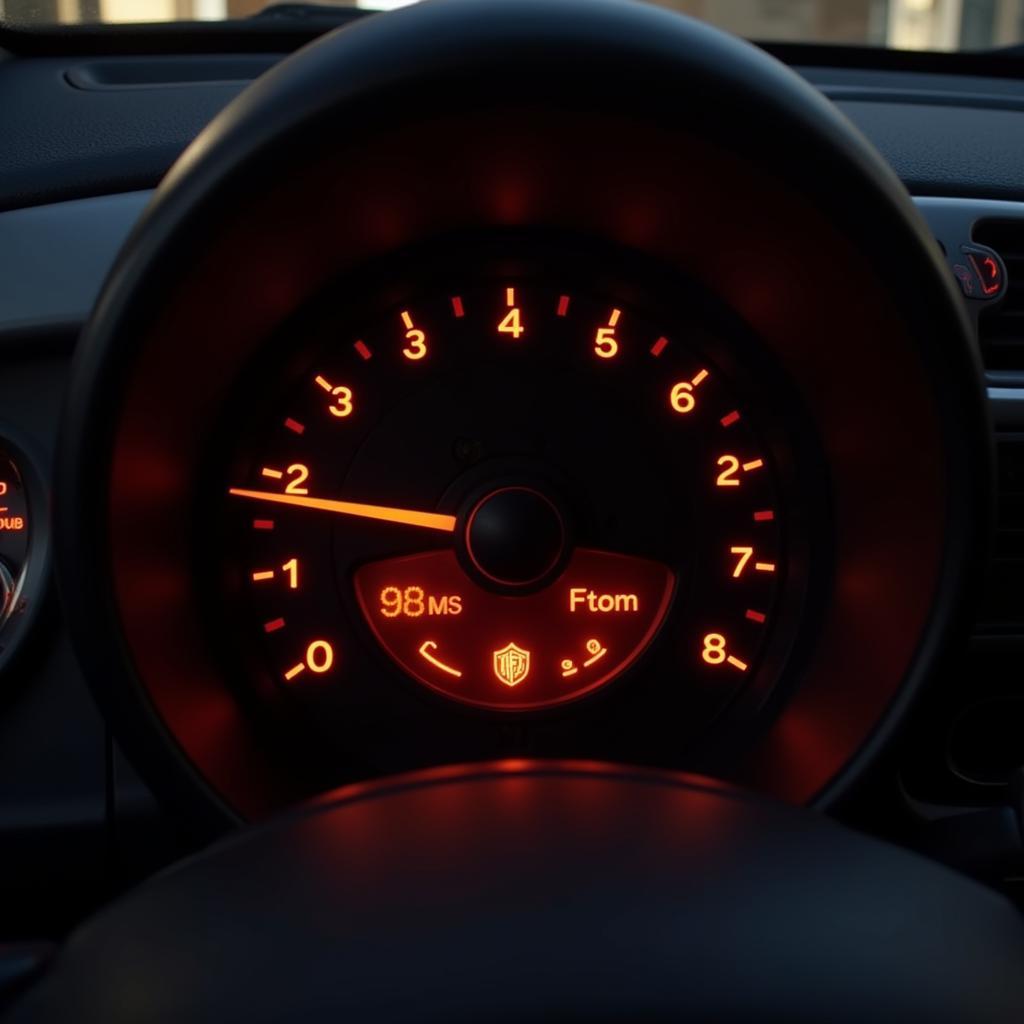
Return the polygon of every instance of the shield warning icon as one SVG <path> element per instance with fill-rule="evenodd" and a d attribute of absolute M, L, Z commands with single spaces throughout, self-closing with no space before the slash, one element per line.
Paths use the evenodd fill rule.
<path fill-rule="evenodd" d="M 504 684 L 509 687 L 514 687 L 523 681 L 528 675 L 530 664 L 530 652 L 520 648 L 515 643 L 510 643 L 503 648 L 493 652 L 493 666 L 496 677 Z"/>

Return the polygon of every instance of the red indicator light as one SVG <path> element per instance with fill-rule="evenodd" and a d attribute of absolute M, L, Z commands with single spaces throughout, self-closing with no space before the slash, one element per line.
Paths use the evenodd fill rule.
<path fill-rule="evenodd" d="M 668 344 L 668 339 L 663 336 L 657 339 L 650 349 L 650 353 L 655 357 L 660 356 Z"/>
<path fill-rule="evenodd" d="M 740 413 L 734 410 L 721 418 L 720 422 L 723 427 L 728 427 L 740 420 Z"/>
<path fill-rule="evenodd" d="M 570 301 L 570 297 L 566 295 L 560 296 L 557 308 L 557 316 L 562 317 L 566 317 L 569 307 Z"/>
<path fill-rule="evenodd" d="M 372 352 L 363 340 L 359 340 L 355 342 L 354 347 L 356 351 L 362 359 L 367 361 L 371 359 L 372 355 Z"/>
<path fill-rule="evenodd" d="M 748 620 L 759 623 L 763 623 L 767 620 L 765 614 L 757 611 L 748 609 L 745 614 L 745 616 Z"/>
<path fill-rule="evenodd" d="M 252 524 L 254 529 L 266 531 L 273 530 L 275 526 L 274 520 L 264 519 L 254 519 Z"/>
<path fill-rule="evenodd" d="M 978 277 L 983 294 L 988 297 L 994 296 L 1002 290 L 1003 279 L 999 263 L 992 255 L 970 252 L 968 255 Z"/>
<path fill-rule="evenodd" d="M 760 522 L 771 521 L 775 519 L 774 511 L 770 510 L 756 511 L 753 516 L 754 521 Z"/>
<path fill-rule="evenodd" d="M 266 633 L 273 633 L 285 627 L 285 620 L 282 618 L 278 618 L 264 624 L 264 629 Z"/>
<path fill-rule="evenodd" d="M 284 426 L 291 431 L 299 435 L 303 434 L 305 430 L 305 426 L 292 418 L 286 418 Z"/>
<path fill-rule="evenodd" d="M 462 298 L 458 296 L 454 296 L 451 300 L 452 307 L 454 316 L 457 318 L 463 318 L 465 314 L 463 302 Z"/>
<path fill-rule="evenodd" d="M 485 588 L 466 575 L 453 550 L 441 550 L 364 565 L 354 573 L 355 590 L 363 614 L 384 649 L 406 672 L 445 696 L 486 708 L 520 710 L 544 707 L 577 698 L 601 686 L 628 668 L 644 651 L 665 618 L 674 588 L 675 576 L 666 566 L 644 559 L 586 549 L 576 549 L 563 573 L 549 587 L 527 596 L 511 596 Z"/>

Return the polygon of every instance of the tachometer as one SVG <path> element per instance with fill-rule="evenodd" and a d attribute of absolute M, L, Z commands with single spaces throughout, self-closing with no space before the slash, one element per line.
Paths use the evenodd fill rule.
<path fill-rule="evenodd" d="M 247 424 L 222 483 L 225 529 L 237 540 L 225 575 L 242 633 L 278 689 L 363 687 L 376 650 L 400 675 L 451 701 L 499 712 L 536 711 L 576 701 L 613 683 L 643 661 L 653 645 L 664 648 L 674 687 L 702 686 L 727 697 L 756 671 L 786 576 L 785 507 L 771 446 L 763 434 L 750 371 L 712 329 L 698 299 L 683 292 L 656 295 L 609 273 L 537 267 L 538 261 L 496 258 L 449 274 L 395 277 L 360 295 L 332 296 L 294 325 L 286 343 L 275 349 L 276 369 L 253 384 L 237 414 Z M 245 414 L 258 394 L 259 416 Z"/>

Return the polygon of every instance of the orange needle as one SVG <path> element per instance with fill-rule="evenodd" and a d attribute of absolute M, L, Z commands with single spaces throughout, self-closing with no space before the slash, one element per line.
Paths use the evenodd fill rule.
<path fill-rule="evenodd" d="M 456 516 L 374 505 L 271 492 L 230 488 L 229 494 L 250 499 L 331 512 L 339 514 L 384 521 L 447 532 L 455 532 Z"/>

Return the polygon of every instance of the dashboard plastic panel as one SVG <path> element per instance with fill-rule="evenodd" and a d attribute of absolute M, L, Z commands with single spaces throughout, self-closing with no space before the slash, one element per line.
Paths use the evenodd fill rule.
<path fill-rule="evenodd" d="M 98 57 L 0 57 L 0 95 L 18 95 L 18 102 L 0 104 L 0 211 L 85 196 L 152 188 L 198 132 L 243 88 L 237 54 L 154 57 L 171 65 L 164 81 L 139 81 L 112 89 L 81 89 L 71 83 L 87 76 Z M 912 192 L 919 194 L 1024 199 L 1019 170 L 1024 157 L 1024 81 L 1018 79 L 946 76 L 919 73 L 809 67 L 799 70 L 836 103 L 886 157 Z M 105 56 L 106 78 L 130 78 L 128 69 L 137 58 Z M 269 53 L 250 57 L 254 73 L 286 55 Z"/>

